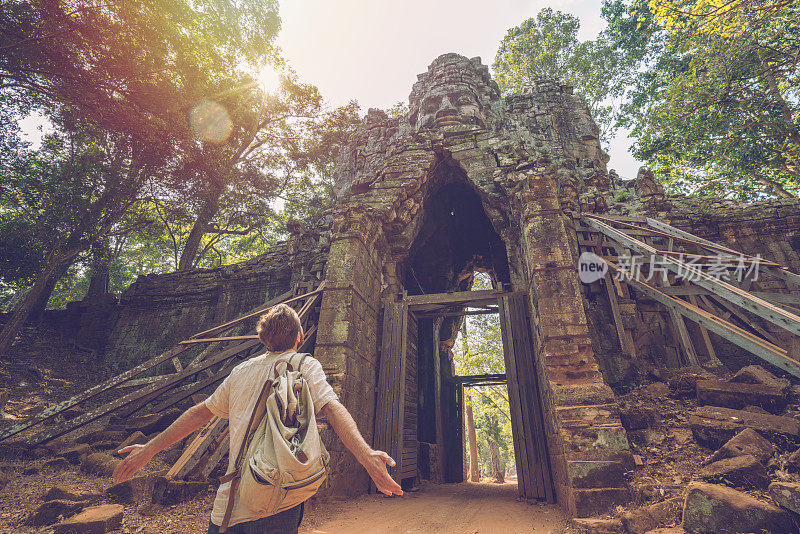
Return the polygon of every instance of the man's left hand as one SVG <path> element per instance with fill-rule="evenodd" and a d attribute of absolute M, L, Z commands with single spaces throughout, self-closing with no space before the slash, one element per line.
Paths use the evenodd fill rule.
<path fill-rule="evenodd" d="M 403 495 L 403 491 L 401 487 L 388 473 L 387 465 L 395 467 L 396 463 L 386 452 L 371 449 L 361 462 L 374 482 L 377 489 L 386 495 Z"/>

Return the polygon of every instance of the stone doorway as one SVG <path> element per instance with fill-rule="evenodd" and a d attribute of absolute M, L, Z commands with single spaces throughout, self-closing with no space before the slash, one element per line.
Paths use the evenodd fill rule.
<path fill-rule="evenodd" d="M 518 495 L 525 499 L 555 502 L 538 383 L 532 361 L 528 315 L 523 294 L 493 290 L 407 296 L 399 302 L 387 303 L 384 314 L 374 438 L 375 445 L 388 451 L 398 463 L 392 474 L 407 487 L 415 485 L 420 478 L 443 483 L 464 482 L 464 387 L 488 380 L 501 380 L 508 385 L 514 451 L 518 477 Z M 486 312 L 499 314 L 506 374 L 494 376 L 455 376 L 451 348 L 454 335 L 452 325 L 458 325 L 465 315 Z"/>
<path fill-rule="evenodd" d="M 514 306 L 527 309 L 515 330 L 527 334 L 525 365 L 532 367 L 537 378 L 553 484 L 559 503 L 573 516 L 601 514 L 629 497 L 623 474 L 631 458 L 611 389 L 605 385 L 596 362 L 576 271 L 577 243 L 567 212 L 594 208 L 609 184 L 596 130 L 583 103 L 565 86 L 548 82 L 539 84 L 529 93 L 504 99 L 479 59 L 446 54 L 436 59 L 412 88 L 407 116 L 393 117 L 372 109 L 346 149 L 340 153 L 334 175 L 337 203 L 332 212 L 326 278 L 315 353 L 331 379 L 340 385 L 341 399 L 367 434 L 376 427 L 379 394 L 387 383 L 379 383 L 379 368 L 385 354 L 381 343 L 386 309 L 399 306 L 408 298 L 469 290 L 474 272 L 486 272 L 492 279 L 495 290 L 516 294 Z M 367 489 L 369 480 L 353 459 L 341 450 L 333 450 L 331 486 L 334 494 L 355 495 Z M 420 371 L 417 395 L 422 396 L 418 421 L 423 422 L 432 397 Z M 445 317 L 438 332 L 445 349 L 454 335 L 458 317 Z M 423 340 L 433 338 L 432 326 L 417 324 L 420 351 L 426 350 Z M 438 451 L 419 449 L 417 460 Z M 373 445 L 377 436 L 366 435 Z"/>

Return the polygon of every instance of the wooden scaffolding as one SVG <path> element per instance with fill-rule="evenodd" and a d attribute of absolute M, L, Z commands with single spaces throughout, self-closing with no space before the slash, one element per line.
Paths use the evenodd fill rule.
<path fill-rule="evenodd" d="M 774 262 L 742 253 L 691 234 L 652 218 L 588 215 L 573 216 L 580 252 L 593 252 L 609 267 L 602 281 L 606 292 L 622 352 L 635 357 L 635 341 L 623 323 L 619 299 L 630 298 L 630 289 L 663 305 L 667 313 L 685 364 L 701 364 L 695 340 L 704 349 L 706 364 L 720 364 L 708 333 L 713 332 L 767 362 L 800 378 L 800 277 Z M 687 328 L 686 319 L 697 323 L 700 336 L 693 340 Z"/>
<path fill-rule="evenodd" d="M 40 425 L 46 428 L 20 441 L 27 446 L 37 446 L 79 429 L 96 420 L 111 414 L 124 419 L 147 408 L 147 413 L 159 414 L 223 380 L 238 363 L 264 352 L 254 329 L 257 317 L 273 306 L 282 303 L 290 305 L 297 309 L 304 328 L 304 338 L 300 351 L 311 350 L 317 330 L 318 307 L 325 284 L 324 280 L 317 285 L 310 283 L 294 284 L 291 290 L 281 294 L 237 318 L 193 335 L 165 352 L 138 365 L 59 404 L 46 408 L 26 421 L 14 425 L 0 432 L 0 442 Z M 206 479 L 228 452 L 228 421 L 214 416 L 198 433 L 166 475 L 167 480 Z M 70 420 L 60 421 L 59 415 L 101 395 L 116 397 Z M 152 376 L 139 376 L 155 372 L 165 364 L 173 366 L 174 372 Z"/>

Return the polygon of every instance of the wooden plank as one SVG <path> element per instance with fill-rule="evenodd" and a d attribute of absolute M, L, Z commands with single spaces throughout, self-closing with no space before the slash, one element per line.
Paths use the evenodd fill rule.
<path fill-rule="evenodd" d="M 691 242 L 701 245 L 705 248 L 737 256 L 741 256 L 750 257 L 740 252 L 699 237 L 657 220 L 648 218 L 647 224 L 668 234 L 683 238 Z M 764 265 L 759 270 L 770 274 L 796 286 L 800 288 L 800 276 L 779 266 L 775 267 L 768 265 Z M 773 266 L 772 262 L 768 262 Z"/>
<path fill-rule="evenodd" d="M 396 414 L 394 424 L 394 436 L 398 457 L 395 459 L 399 468 L 404 463 L 402 449 L 404 438 L 404 433 L 403 426 L 405 407 L 406 365 L 406 359 L 408 335 L 408 310 L 405 305 L 401 304 L 397 306 L 397 312 L 399 316 L 397 320 L 400 335 L 399 352 L 397 359 L 398 368 L 398 378 L 394 385 L 397 394 L 395 399 L 396 407 Z"/>
<path fill-rule="evenodd" d="M 529 377 L 525 363 L 526 355 L 523 337 L 525 332 L 519 328 L 519 313 L 517 300 L 512 294 L 507 297 L 510 322 L 510 338 L 515 359 L 518 385 L 520 391 L 521 411 L 524 431 L 523 440 L 528 462 L 526 466 L 529 474 L 527 480 L 529 487 L 529 492 L 526 497 L 536 499 L 542 498 L 544 492 L 543 483 L 534 443 L 534 434 L 536 430 L 531 417 L 531 398 L 529 388 Z"/>
<path fill-rule="evenodd" d="M 227 451 L 226 443 L 229 447 L 229 426 L 226 424 L 226 428 L 213 439 L 211 443 L 207 446 L 205 451 L 200 457 L 182 478 L 186 480 L 208 479 L 203 474 L 211 461 L 217 459 L 216 464 L 222 457 L 218 454 L 220 450 Z M 210 468 L 209 472 L 214 469 L 215 465 Z"/>
<path fill-rule="evenodd" d="M 690 336 L 682 315 L 678 311 L 675 307 L 669 307 L 668 310 L 671 322 L 675 331 L 679 345 L 689 365 L 693 366 L 697 366 L 700 364 Z"/>
<path fill-rule="evenodd" d="M 373 448 L 384 451 L 390 454 L 387 440 L 388 434 L 387 424 L 389 423 L 390 390 L 389 385 L 390 377 L 391 353 L 393 328 L 392 317 L 392 308 L 388 302 L 384 304 L 381 341 L 381 346 L 378 364 L 378 388 L 376 398 L 376 413 L 373 432 Z M 374 484 L 370 484 L 371 491 L 375 488 Z"/>
<path fill-rule="evenodd" d="M 777 345 L 779 342 L 775 336 L 761 327 L 757 322 L 751 320 L 745 315 L 734 307 L 730 305 L 722 299 L 711 295 L 710 299 L 714 301 L 717 305 L 726 310 L 727 310 L 741 321 L 745 325 L 754 330 L 763 337 L 770 342 Z"/>
<path fill-rule="evenodd" d="M 509 296 L 509 305 L 513 307 L 512 326 L 515 332 L 512 336 L 519 379 L 522 388 L 523 402 L 523 414 L 526 418 L 524 423 L 528 428 L 526 434 L 526 443 L 531 447 L 529 454 L 529 463 L 533 459 L 535 465 L 532 469 L 537 490 L 537 498 L 544 498 L 551 503 L 555 501 L 549 470 L 549 463 L 540 397 L 533 356 L 530 326 L 528 320 L 528 312 L 524 294 L 515 293 Z"/>
<path fill-rule="evenodd" d="M 324 290 L 325 282 L 324 280 L 316 290 L 291 298 L 292 292 L 291 290 L 274 298 L 244 315 L 215 327 L 193 335 L 191 339 L 203 337 L 208 337 L 236 325 L 260 315 L 273 306 L 279 304 L 289 304 L 312 296 L 320 293 Z"/>
<path fill-rule="evenodd" d="M 761 298 L 772 301 L 776 303 L 800 306 L 800 295 L 796 294 L 777 293 L 762 291 L 751 291 L 752 294 Z"/>
<path fill-rule="evenodd" d="M 204 361 L 199 363 L 196 368 L 187 369 L 160 383 L 156 383 L 112 401 L 84 414 L 65 422 L 57 427 L 43 431 L 27 440 L 28 444 L 35 445 L 44 443 L 69 432 L 81 426 L 132 402 L 138 400 L 155 391 L 171 387 L 200 370 L 225 360 L 256 345 L 258 341 L 248 341 L 223 351 Z"/>
<path fill-rule="evenodd" d="M 184 388 L 181 388 L 172 395 L 164 399 L 152 409 L 153 413 L 158 413 L 176 404 L 202 390 L 222 380 L 228 376 L 233 368 L 240 363 L 238 360 L 232 360 L 211 376 L 196 382 Z"/>
<path fill-rule="evenodd" d="M 202 427 L 193 441 L 189 444 L 175 463 L 169 470 L 166 475 L 166 479 L 173 480 L 182 479 L 194 466 L 195 464 L 206 451 L 208 447 L 227 427 L 227 420 L 215 416 Z"/>
<path fill-rule="evenodd" d="M 518 481 L 518 492 L 521 498 L 525 498 L 530 495 L 529 483 L 528 479 L 531 475 L 528 470 L 528 461 L 524 438 L 525 429 L 522 416 L 519 383 L 517 377 L 516 363 L 511 338 L 510 312 L 508 308 L 507 298 L 498 298 L 500 313 L 501 335 L 504 350 L 505 368 L 508 381 L 508 392 L 512 423 L 512 438 L 514 445 L 515 462 L 517 467 Z"/>
<path fill-rule="evenodd" d="M 202 343 L 229 342 L 230 341 L 241 341 L 245 340 L 258 339 L 258 335 L 242 335 L 240 336 L 219 337 L 211 338 L 206 338 L 190 339 L 179 342 L 179 345 L 188 345 Z"/>
<path fill-rule="evenodd" d="M 158 356 L 146 361 L 139 365 L 87 390 L 60 403 L 45 409 L 27 421 L 13 425 L 0 433 L 0 442 L 18 433 L 28 429 L 59 414 L 68 409 L 97 395 L 117 386 L 134 377 L 166 361 L 188 349 L 187 347 L 175 347 Z"/>
<path fill-rule="evenodd" d="M 416 386 L 417 380 L 417 321 L 406 308 L 404 315 L 406 326 L 405 330 L 407 339 L 404 357 L 406 364 L 406 375 L 402 383 L 405 388 L 405 404 L 402 423 L 404 439 L 404 447 L 402 452 L 403 470 L 411 470 L 415 479 L 417 475 L 417 451 L 418 447 L 417 438 L 417 390 Z M 409 443 L 413 444 L 409 453 L 405 446 Z"/>
<path fill-rule="evenodd" d="M 223 438 L 217 448 L 213 453 L 206 464 L 202 469 L 200 474 L 202 479 L 209 479 L 212 472 L 228 453 L 230 444 L 229 433 L 229 427 L 223 434 Z"/>
<path fill-rule="evenodd" d="M 707 329 L 702 325 L 698 325 L 706 352 L 709 358 L 709 362 L 715 365 L 722 365 L 716 354 Z M 689 302 L 694 306 L 699 308 L 697 296 L 691 293 L 688 297 Z"/>
<path fill-rule="evenodd" d="M 499 312 L 497 308 L 488 308 L 490 309 L 470 310 L 447 312 L 417 312 L 413 314 L 417 319 L 443 317 L 451 317 L 468 316 L 490 314 L 495 314 Z"/>
<path fill-rule="evenodd" d="M 693 305 L 665 294 L 659 290 L 641 281 L 631 278 L 626 278 L 625 282 L 635 289 L 668 307 L 675 307 L 679 313 L 745 349 L 757 356 L 797 377 L 800 377 L 800 363 L 787 357 L 787 351 L 740 328 Z M 609 261 L 610 268 L 617 272 L 623 270 Z"/>
<path fill-rule="evenodd" d="M 233 359 L 228 362 L 218 371 L 212 374 L 208 377 L 180 390 L 154 407 L 153 411 L 157 413 L 176 404 L 203 389 L 223 379 L 230 373 L 233 368 L 241 362 L 236 359 Z M 299 353 L 308 352 L 312 341 L 317 329 L 317 325 L 313 325 L 304 335 L 304 340 L 298 350 Z M 249 355 L 241 359 L 243 361 L 252 357 L 256 357 L 260 354 Z M 129 413 L 132 413 L 138 410 L 134 410 Z"/>
<path fill-rule="evenodd" d="M 633 356 L 635 352 L 628 341 L 622 320 L 616 291 L 612 281 L 612 277 L 607 272 L 603 282 L 609 302 L 612 313 L 612 317 L 614 322 L 622 352 L 627 355 Z"/>
<path fill-rule="evenodd" d="M 434 393 L 436 453 L 435 461 L 437 465 L 435 470 L 440 476 L 443 482 L 445 477 L 444 428 L 444 417 L 442 411 L 442 397 L 443 391 L 440 346 L 440 332 L 442 324 L 442 319 L 438 318 L 433 321 L 433 347 Z"/>
<path fill-rule="evenodd" d="M 464 384 L 468 384 L 472 382 L 481 382 L 489 380 L 496 381 L 506 381 L 506 373 L 501 373 L 499 374 L 491 374 L 469 375 L 463 375 L 455 376 L 454 379 L 458 382 Z"/>
<path fill-rule="evenodd" d="M 412 309 L 417 306 L 431 304 L 464 304 L 473 301 L 485 301 L 491 299 L 496 299 L 498 295 L 504 294 L 502 291 L 490 290 L 480 290 L 478 291 L 465 291 L 449 293 L 440 293 L 434 294 L 406 296 L 403 302 Z"/>
<path fill-rule="evenodd" d="M 666 267 L 673 272 L 691 277 L 692 282 L 731 302 L 796 335 L 800 335 L 800 316 L 793 314 L 728 283 L 717 279 L 685 263 L 670 257 L 661 255 L 652 247 L 630 237 L 600 221 L 586 217 L 588 222 L 613 239 L 641 254 L 653 255 Z"/>
<path fill-rule="evenodd" d="M 117 386 L 117 389 L 121 389 L 125 388 L 150 384 L 164 380 L 175 376 L 175 373 L 165 375 L 160 375 L 148 377 L 137 379 L 133 379 L 123 383 Z"/>

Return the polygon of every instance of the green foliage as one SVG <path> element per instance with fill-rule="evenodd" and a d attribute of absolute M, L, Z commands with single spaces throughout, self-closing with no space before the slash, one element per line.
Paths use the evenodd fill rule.
<path fill-rule="evenodd" d="M 476 431 L 478 443 L 479 462 L 483 476 L 492 475 L 488 439 L 492 439 L 498 446 L 500 453 L 500 465 L 504 467 L 514 461 L 514 454 L 508 395 L 506 386 L 478 386 L 465 388 L 465 402 L 473 405 Z M 454 355 L 454 371 L 456 375 L 499 374 L 505 373 L 504 355 L 498 314 L 485 314 L 481 315 L 466 316 L 466 338 L 463 329 L 456 339 L 453 349 Z M 491 289 L 491 285 L 486 274 L 477 274 L 472 290 Z"/>
<path fill-rule="evenodd" d="M 10 0 L 0 13 L 0 125 L 6 135 L 0 138 L 0 163 L 5 180 L 0 189 L 0 303 L 19 299 L 57 255 L 64 263 L 59 272 L 51 306 L 82 298 L 95 271 L 108 271 L 108 289 L 118 293 L 142 273 L 174 271 L 179 265 L 209 267 L 251 259 L 285 236 L 285 224 L 290 218 L 312 223 L 332 202 L 332 161 L 359 121 L 357 102 L 325 112 L 316 87 L 299 82 L 278 54 L 273 42 L 280 25 L 277 1 L 154 0 L 143 3 L 117 0 L 102 4 L 79 2 L 57 4 L 35 0 Z M 56 133 L 36 152 L 18 139 L 16 123 L 37 108 L 56 124 Z M 88 251 L 100 240 L 109 239 L 111 253 L 100 261 Z M 263 88 L 262 74 L 272 70 L 281 73 L 280 87 Z M 102 196 L 101 209 L 91 209 Z"/>
<path fill-rule="evenodd" d="M 631 198 L 632 196 L 631 192 L 627 190 L 623 191 L 620 191 L 620 192 L 616 194 L 615 199 L 617 201 L 622 202 L 627 200 Z"/>
<path fill-rule="evenodd" d="M 623 88 L 622 80 L 629 72 L 624 60 L 626 56 L 617 52 L 601 37 L 594 41 L 580 41 L 577 36 L 580 25 L 578 18 L 573 15 L 547 8 L 539 12 L 535 18 L 530 18 L 517 27 L 510 29 L 502 41 L 493 65 L 494 75 L 502 91 L 509 93 L 519 93 L 536 78 L 549 77 L 573 85 L 576 91 L 585 96 L 595 120 L 601 128 L 603 139 L 613 134 L 615 106 L 612 100 L 621 96 Z"/>
<path fill-rule="evenodd" d="M 800 180 L 800 82 L 798 67 L 800 43 L 800 3 L 787 0 L 606 0 L 603 14 L 610 24 L 607 33 L 618 50 L 639 64 L 639 73 L 628 104 L 624 108 L 623 123 L 632 127 L 636 142 L 634 154 L 649 164 L 671 191 L 752 200 L 768 196 L 796 197 Z"/>

